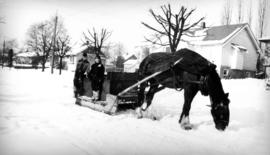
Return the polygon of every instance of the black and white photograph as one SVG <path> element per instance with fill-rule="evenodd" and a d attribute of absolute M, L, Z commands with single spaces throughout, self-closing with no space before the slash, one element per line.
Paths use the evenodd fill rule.
<path fill-rule="evenodd" d="M 0 0 L 0 155 L 270 155 L 270 0 Z"/>

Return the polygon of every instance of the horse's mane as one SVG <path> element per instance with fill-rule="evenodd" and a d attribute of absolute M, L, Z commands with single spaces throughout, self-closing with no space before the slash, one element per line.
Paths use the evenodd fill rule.
<path fill-rule="evenodd" d="M 219 76 L 216 70 L 214 69 L 210 71 L 208 77 L 207 83 L 209 92 L 209 94 L 214 102 L 212 103 L 215 103 L 221 100 L 224 96 L 224 92 L 220 77 Z"/>

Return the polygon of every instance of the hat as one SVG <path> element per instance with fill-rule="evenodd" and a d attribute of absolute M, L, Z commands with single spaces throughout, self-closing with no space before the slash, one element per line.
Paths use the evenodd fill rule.
<path fill-rule="evenodd" d="M 99 55 L 96 55 L 96 59 L 101 59 Z"/>
<path fill-rule="evenodd" d="M 84 52 L 83 55 L 83 57 L 87 57 L 87 53 Z"/>

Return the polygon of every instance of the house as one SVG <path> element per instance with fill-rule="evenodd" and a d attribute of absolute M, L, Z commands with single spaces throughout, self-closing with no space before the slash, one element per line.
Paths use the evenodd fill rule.
<path fill-rule="evenodd" d="M 71 53 L 73 54 L 70 54 L 69 59 L 72 60 L 73 64 L 71 63 L 70 62 L 69 68 L 73 68 L 71 70 L 75 71 L 77 62 L 78 61 L 82 58 L 83 53 L 87 53 L 88 57 L 88 61 L 90 62 L 90 65 L 94 64 L 95 60 L 94 62 L 96 56 L 96 52 L 94 48 L 92 47 L 90 47 L 85 45 L 80 47 L 76 49 L 73 49 L 75 50 Z M 99 56 L 101 57 L 102 64 L 106 65 L 106 57 L 104 53 L 102 51 L 100 54 L 99 52 Z"/>
<path fill-rule="evenodd" d="M 123 62 L 124 66 L 124 72 L 136 72 L 138 70 L 139 66 L 140 63 L 138 58 L 133 54 L 129 55 L 128 55 L 124 57 L 125 59 L 124 64 Z"/>
<path fill-rule="evenodd" d="M 234 24 L 236 25 L 231 25 L 215 26 L 207 28 L 203 27 L 202 29 L 198 30 L 194 33 L 194 38 L 190 39 L 187 46 L 191 49 L 197 52 L 206 58 L 210 61 L 217 65 L 217 69 L 219 74 L 221 78 L 237 78 L 254 77 L 256 70 L 256 65 L 259 52 L 260 54 L 260 49 L 257 41 L 248 24 Z"/>

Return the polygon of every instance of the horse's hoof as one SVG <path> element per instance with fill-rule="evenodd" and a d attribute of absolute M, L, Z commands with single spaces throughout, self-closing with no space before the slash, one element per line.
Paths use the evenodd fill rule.
<path fill-rule="evenodd" d="M 144 102 L 142 106 L 141 107 L 142 110 L 145 111 L 146 111 L 147 105 L 148 104 Z"/>
<path fill-rule="evenodd" d="M 137 119 L 142 119 L 144 117 L 142 116 L 137 115 Z"/>
<path fill-rule="evenodd" d="M 142 110 L 139 108 L 137 108 L 136 111 L 137 118 L 139 119 L 143 118 Z"/>
<path fill-rule="evenodd" d="M 192 129 L 192 125 L 190 124 L 185 124 L 180 126 L 185 130 L 191 130 Z"/>

